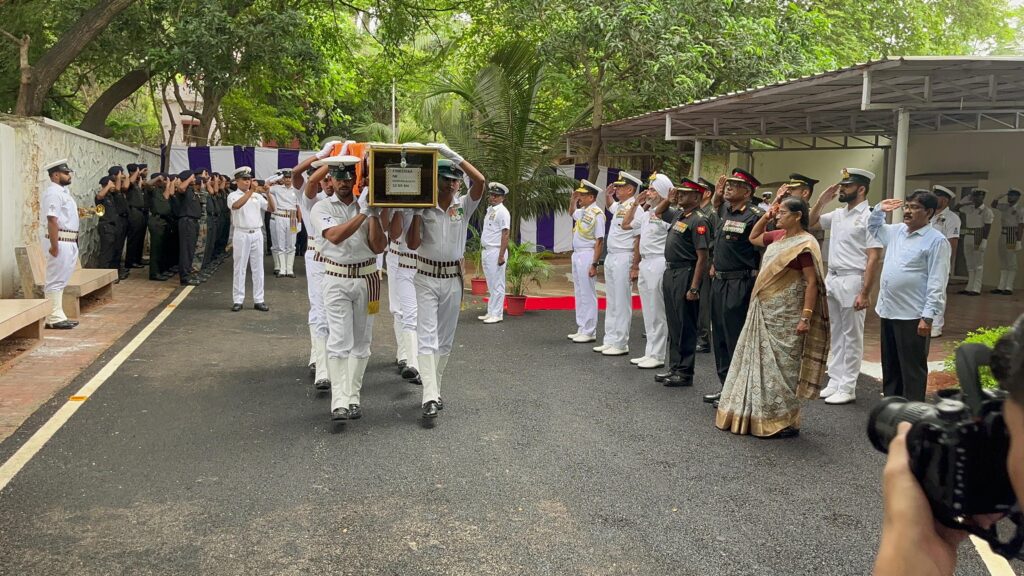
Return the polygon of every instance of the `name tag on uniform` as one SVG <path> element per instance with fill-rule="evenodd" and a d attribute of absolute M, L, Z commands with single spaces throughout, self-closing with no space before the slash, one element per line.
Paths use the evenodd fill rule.
<path fill-rule="evenodd" d="M 723 227 L 723 231 L 728 233 L 732 233 L 741 234 L 745 231 L 746 227 L 746 223 L 741 221 L 725 220 Z"/>
<path fill-rule="evenodd" d="M 682 221 L 677 221 L 673 226 L 673 230 L 678 231 L 676 232 L 682 233 L 686 231 L 688 227 L 686 223 Z"/>
<path fill-rule="evenodd" d="M 588 228 L 594 226 L 595 220 L 593 216 L 589 214 L 585 214 L 582 218 L 580 222 L 582 227 Z"/>

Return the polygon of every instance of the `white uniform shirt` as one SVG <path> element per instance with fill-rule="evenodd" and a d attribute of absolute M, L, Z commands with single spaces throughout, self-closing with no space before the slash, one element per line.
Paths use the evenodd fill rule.
<path fill-rule="evenodd" d="M 267 199 L 262 195 L 257 193 L 253 193 L 247 202 L 239 209 L 231 208 L 231 218 L 232 224 L 235 229 L 261 229 L 264 225 L 263 212 L 267 210 L 269 205 Z M 228 195 L 227 201 L 230 208 L 246 194 L 242 190 L 236 190 Z"/>
<path fill-rule="evenodd" d="M 998 201 L 996 205 L 996 210 L 1000 212 L 1001 216 L 1000 226 L 1003 228 L 1011 227 L 1015 227 L 1024 222 L 1024 201 L 1018 199 L 1017 203 L 1011 206 L 1005 198 Z"/>
<path fill-rule="evenodd" d="M 878 239 L 868 233 L 867 225 L 870 212 L 868 201 L 863 201 L 852 209 L 846 208 L 839 208 L 820 216 L 820 224 L 822 228 L 830 230 L 830 237 L 828 267 L 833 270 L 865 270 L 867 262 L 867 249 L 883 247 Z"/>
<path fill-rule="evenodd" d="M 328 197 L 323 191 L 318 192 L 314 198 L 307 198 L 305 192 L 306 184 L 303 185 L 298 194 L 298 203 L 301 209 L 301 217 L 308 236 L 312 238 L 314 228 L 311 216 L 311 212 L 314 205 L 319 201 Z"/>
<path fill-rule="evenodd" d="M 987 224 L 992 224 L 994 220 L 994 214 L 990 208 L 984 204 L 980 207 L 976 207 L 972 204 L 960 205 L 959 211 L 964 215 L 963 223 L 963 233 L 966 234 L 976 229 L 981 229 Z"/>
<path fill-rule="evenodd" d="M 593 250 L 597 239 L 605 237 L 605 228 L 606 218 L 603 210 L 595 203 L 587 207 L 576 209 L 572 215 L 574 222 L 572 245 L 574 251 L 585 250 Z"/>
<path fill-rule="evenodd" d="M 935 215 L 931 221 L 931 225 L 948 239 L 959 238 L 961 223 L 959 216 L 947 207 Z"/>
<path fill-rule="evenodd" d="M 500 248 L 501 243 L 502 231 L 510 229 L 510 214 L 507 208 L 502 204 L 493 206 L 489 206 L 484 219 L 484 223 L 480 239 L 482 248 Z"/>
<path fill-rule="evenodd" d="M 642 258 L 664 257 L 666 242 L 671 226 L 660 218 L 653 215 L 654 208 L 642 211 L 639 207 L 634 216 L 632 227 L 640 229 L 640 241 L 639 248 Z"/>
<path fill-rule="evenodd" d="M 468 193 L 453 199 L 447 211 L 437 206 L 422 210 L 420 227 L 421 243 L 417 251 L 419 256 L 436 262 L 450 262 L 460 260 L 464 254 L 469 218 L 478 207 L 480 200 L 473 200 Z"/>
<path fill-rule="evenodd" d="M 357 199 L 353 197 L 351 204 L 346 204 L 335 196 L 330 196 L 316 203 L 313 207 L 311 217 L 313 221 L 318 241 L 317 248 L 321 255 L 325 258 L 339 264 L 354 264 L 373 259 L 377 256 L 371 249 L 368 243 L 368 219 L 350 236 L 339 244 L 334 244 L 323 237 L 324 231 L 335 226 L 341 225 L 356 217 L 360 210 Z"/>
<path fill-rule="evenodd" d="M 639 236 L 640 229 L 636 227 L 630 230 L 623 229 L 621 225 L 625 216 L 636 199 L 635 196 L 623 202 L 615 202 L 609 207 L 609 211 L 612 215 L 611 225 L 609 230 L 607 243 L 609 253 L 615 253 L 632 252 L 633 248 L 633 241 L 635 237 Z"/>
<path fill-rule="evenodd" d="M 270 192 L 275 200 L 276 210 L 281 211 L 292 211 L 296 210 L 297 200 L 297 190 L 290 186 L 274 185 L 270 187 Z"/>
<path fill-rule="evenodd" d="M 42 194 L 40 207 L 41 221 L 41 235 L 45 236 L 48 232 L 48 217 L 57 217 L 59 230 L 78 231 L 80 226 L 77 206 L 68 189 L 51 181 Z"/>

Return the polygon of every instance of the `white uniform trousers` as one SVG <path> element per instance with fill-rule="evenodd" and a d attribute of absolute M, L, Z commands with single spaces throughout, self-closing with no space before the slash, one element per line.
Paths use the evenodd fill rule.
<path fill-rule="evenodd" d="M 315 380 L 329 379 L 326 358 L 326 342 L 328 335 L 328 326 L 323 297 L 324 264 L 314 260 L 315 251 L 307 249 L 304 255 L 307 281 L 307 293 L 309 304 L 308 323 L 312 341 L 311 363 L 315 364 L 316 373 Z"/>
<path fill-rule="evenodd" d="M 487 310 L 487 316 L 494 318 L 503 318 L 505 295 L 505 281 L 506 265 L 498 265 L 500 247 L 485 247 L 482 251 L 481 260 L 489 292 L 489 298 Z"/>
<path fill-rule="evenodd" d="M 430 364 L 434 365 L 443 357 L 450 356 L 462 301 L 463 286 L 462 277 L 440 279 L 429 277 L 423 274 L 416 274 L 414 281 L 417 304 L 417 331 L 421 376 L 426 368 L 422 357 L 432 357 Z M 440 396 L 440 372 L 435 369 L 435 377 L 424 376 L 422 403 L 437 401 Z"/>
<path fill-rule="evenodd" d="M 965 290 L 980 293 L 982 286 L 983 270 L 985 253 L 974 246 L 975 238 L 973 234 L 966 234 L 960 238 L 964 248 L 964 254 L 966 265 L 968 272 L 968 281 Z"/>
<path fill-rule="evenodd" d="M 244 304 L 247 267 L 251 268 L 254 302 L 259 303 L 264 302 L 264 239 L 260 229 L 241 229 L 235 228 L 233 235 L 233 303 Z"/>
<path fill-rule="evenodd" d="M 78 243 L 58 241 L 58 253 L 56 258 L 49 253 L 49 240 L 45 240 L 41 243 L 46 254 L 46 274 L 44 288 L 44 296 L 52 302 L 51 312 L 45 320 L 46 324 L 51 324 L 67 320 L 63 307 L 62 300 L 63 292 L 76 267 L 79 253 Z"/>
<path fill-rule="evenodd" d="M 387 258 L 389 308 L 393 318 L 393 327 L 397 344 L 396 351 L 396 360 L 405 361 L 414 368 L 418 369 L 417 359 L 418 349 L 411 349 L 410 342 L 416 334 L 417 328 L 417 313 L 416 290 L 414 282 L 417 270 L 399 267 L 399 256 L 393 252 L 389 252 Z"/>
<path fill-rule="evenodd" d="M 639 265 L 638 289 L 642 307 L 642 312 L 647 339 L 645 352 L 644 356 L 664 362 L 666 357 L 668 339 L 667 320 L 662 285 L 666 264 L 664 256 L 644 256 Z"/>
<path fill-rule="evenodd" d="M 270 230 L 272 241 L 271 250 L 275 260 L 275 268 L 283 274 L 294 274 L 294 260 L 297 232 L 292 232 L 290 218 L 272 214 L 270 222 Z"/>
<path fill-rule="evenodd" d="M 632 309 L 632 302 L 631 281 L 629 276 L 633 258 L 633 252 L 623 252 L 619 253 L 609 253 L 606 257 L 604 266 L 605 270 L 606 295 L 605 330 L 603 344 L 621 349 L 628 349 Z"/>
<path fill-rule="evenodd" d="M 372 339 L 373 316 L 368 313 L 368 292 L 366 280 L 359 278 L 341 278 L 325 274 L 323 282 L 323 294 L 328 326 L 327 353 L 332 391 L 331 410 L 360 403 L 362 376 L 366 363 L 361 361 L 358 371 L 349 363 L 350 359 L 369 359 Z M 339 367 L 346 373 L 338 372 L 338 360 L 343 360 Z"/>
<path fill-rule="evenodd" d="M 1018 266 L 1018 252 L 1010 249 L 1012 246 L 1008 245 L 1004 235 L 1000 234 L 998 242 L 998 254 L 1000 262 L 1000 281 L 997 289 L 1013 291 L 1014 287 L 1015 279 Z"/>
<path fill-rule="evenodd" d="M 574 293 L 577 329 L 576 333 L 591 336 L 596 335 L 598 312 L 598 302 L 596 290 L 596 277 L 589 277 L 589 270 L 594 258 L 594 249 L 574 250 L 572 257 L 572 273 L 574 288 Z"/>
<path fill-rule="evenodd" d="M 830 320 L 831 352 L 827 370 L 829 381 L 828 387 L 843 393 L 853 394 L 860 374 L 863 352 L 863 339 L 866 310 L 855 311 L 854 303 L 863 286 L 862 274 L 839 276 L 830 272 L 826 277 L 827 302 Z"/>

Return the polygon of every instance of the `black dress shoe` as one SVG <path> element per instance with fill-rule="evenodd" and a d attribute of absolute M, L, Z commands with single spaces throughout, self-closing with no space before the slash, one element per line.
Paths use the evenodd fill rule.
<path fill-rule="evenodd" d="M 989 291 L 992 294 L 1001 294 L 1003 293 L 1002 289 L 993 289 Z"/>
<path fill-rule="evenodd" d="M 234 303 L 231 308 L 232 313 L 233 312 L 237 312 L 242 310 L 243 306 L 241 303 Z"/>
<path fill-rule="evenodd" d="M 126 269 L 118 271 L 118 278 L 121 280 L 127 279 L 130 275 L 130 272 Z"/>
<path fill-rule="evenodd" d="M 346 408 L 342 407 L 333 410 L 331 418 L 332 421 L 342 421 L 350 419 L 349 410 Z"/>
<path fill-rule="evenodd" d="M 201 285 L 201 281 L 195 278 L 191 278 L 189 279 L 181 282 L 182 287 L 183 286 L 197 286 Z"/>
<path fill-rule="evenodd" d="M 139 269 L 143 268 L 146 266 L 140 263 L 135 263 L 131 265 L 130 268 Z"/>
<path fill-rule="evenodd" d="M 405 365 L 401 371 L 401 378 L 408 380 L 419 379 L 419 373 L 417 369 L 409 365 Z"/>
<path fill-rule="evenodd" d="M 396 359 L 396 364 L 399 368 L 400 369 L 405 367 L 408 361 L 399 359 L 397 361 Z"/>
<path fill-rule="evenodd" d="M 315 382 L 315 389 L 321 391 L 331 390 L 331 381 L 328 379 L 320 379 Z"/>
<path fill-rule="evenodd" d="M 156 275 L 158 276 L 152 276 L 152 274 L 149 278 L 150 281 L 166 281 L 167 277 Z"/>
<path fill-rule="evenodd" d="M 274 270 L 274 274 L 275 278 L 280 278 L 281 276 L 280 271 L 278 270 Z"/>
<path fill-rule="evenodd" d="M 362 415 L 361 410 L 359 405 L 355 404 L 350 404 L 348 410 L 350 420 L 360 419 Z"/>
<path fill-rule="evenodd" d="M 718 409 L 720 402 L 719 400 L 714 400 L 711 404 L 714 409 Z"/>
<path fill-rule="evenodd" d="M 670 387 L 683 387 L 692 386 L 693 384 L 692 376 L 685 375 L 676 373 L 670 376 L 663 384 L 663 386 Z"/>
<path fill-rule="evenodd" d="M 980 296 L 980 292 L 973 291 L 969 291 L 965 293 L 967 294 L 965 295 L 972 296 Z"/>
<path fill-rule="evenodd" d="M 63 330 L 70 329 L 74 328 L 77 324 L 69 320 L 65 320 L 50 324 L 45 324 L 45 328 L 50 329 L 56 329 Z"/>
<path fill-rule="evenodd" d="M 796 428 L 791 427 L 787 427 L 772 436 L 766 438 L 790 438 L 799 436 L 800 431 Z"/>
<path fill-rule="evenodd" d="M 296 275 L 293 273 L 289 273 L 285 275 L 290 278 L 296 278 Z"/>
<path fill-rule="evenodd" d="M 721 396 L 721 392 L 711 394 L 707 394 L 703 396 L 703 401 L 706 403 L 713 403 L 719 400 Z"/>
<path fill-rule="evenodd" d="M 1013 291 L 1011 290 L 1003 290 L 1002 293 L 1002 295 L 1008 296 L 1012 296 L 1013 295 Z"/>
<path fill-rule="evenodd" d="M 958 291 L 957 294 L 965 295 L 970 294 L 970 291 L 969 291 L 965 289 Z"/>
<path fill-rule="evenodd" d="M 665 373 L 660 373 L 656 374 L 654 378 L 655 382 L 662 383 L 669 379 L 672 375 L 672 372 L 667 372 Z"/>
<path fill-rule="evenodd" d="M 703 346 L 697 346 L 695 350 L 696 353 L 710 353 L 711 349 L 710 350 L 710 346 L 705 345 Z"/>
<path fill-rule="evenodd" d="M 432 419 L 437 417 L 439 409 L 438 407 L 438 403 L 434 401 L 430 401 L 423 405 L 423 412 L 422 414 L 424 418 Z"/>
<path fill-rule="evenodd" d="M 254 305 L 254 309 L 264 312 L 269 311 L 269 307 L 264 303 L 260 302 L 261 303 L 255 303 Z"/>
<path fill-rule="evenodd" d="M 443 401 L 439 395 L 437 402 L 437 404 L 438 410 L 442 410 L 444 409 L 444 405 Z"/>

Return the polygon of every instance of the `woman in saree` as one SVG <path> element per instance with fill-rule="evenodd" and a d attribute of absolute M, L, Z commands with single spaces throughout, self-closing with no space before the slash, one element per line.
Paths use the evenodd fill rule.
<path fill-rule="evenodd" d="M 767 212 L 754 226 L 750 235 L 751 244 L 766 247 L 746 318 L 726 380 L 716 414 L 716 425 L 719 429 L 766 438 L 792 437 L 799 435 L 801 399 L 817 399 L 825 371 L 829 346 L 829 326 L 824 285 L 825 272 L 817 240 L 808 231 L 809 207 L 803 199 L 785 195 L 785 184 Z M 764 232 L 770 220 L 776 221 L 776 231 Z"/>

